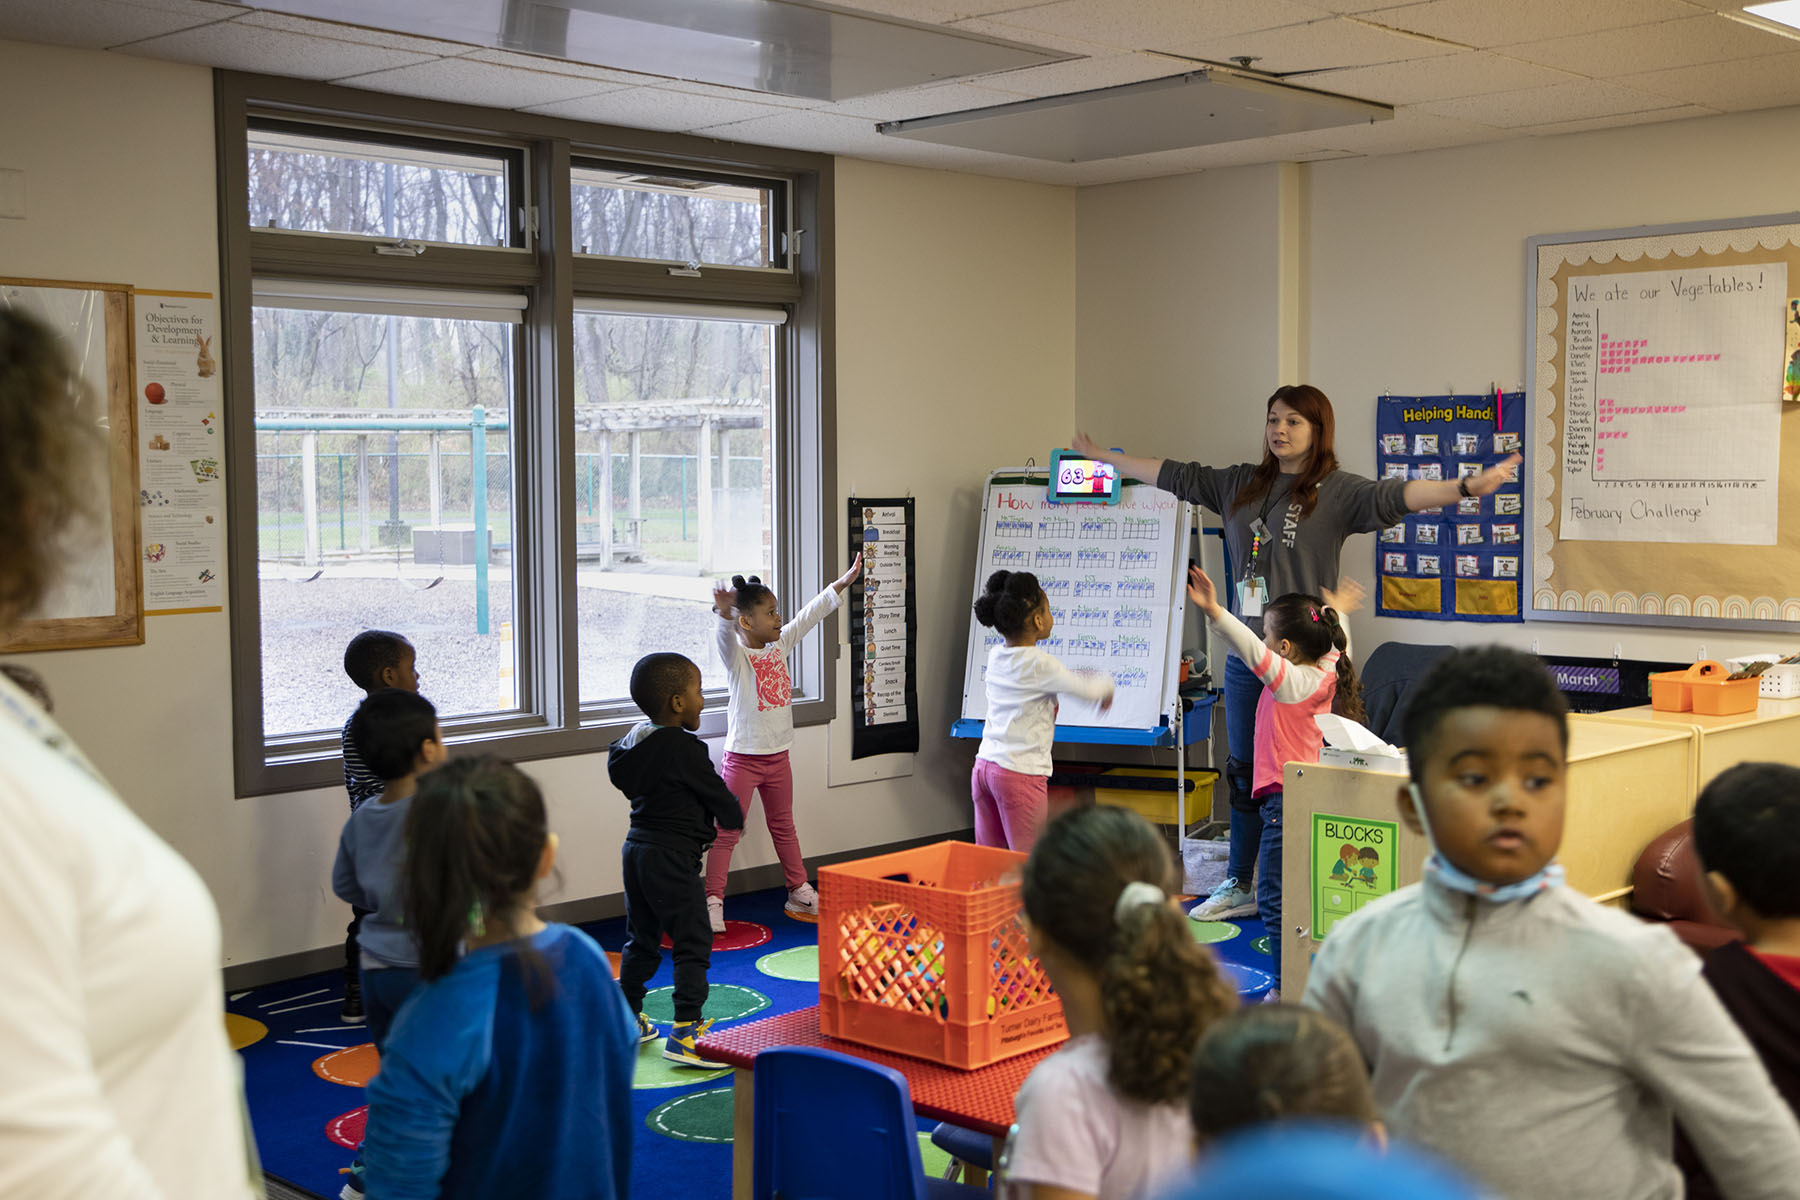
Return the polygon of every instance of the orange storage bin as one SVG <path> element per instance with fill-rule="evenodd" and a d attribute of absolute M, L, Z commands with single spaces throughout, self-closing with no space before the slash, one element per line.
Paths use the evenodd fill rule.
<path fill-rule="evenodd" d="M 964 1069 L 973 1069 L 1067 1039 L 1062 1007 L 1041 965 L 1029 955 L 1020 912 L 1018 876 L 1025 854 L 960 842 L 946 842 L 819 869 L 820 1028 L 823 1034 Z"/>
<path fill-rule="evenodd" d="M 1755 710 L 1759 701 L 1760 681 L 1754 677 L 1738 680 L 1729 680 L 1730 670 L 1721 662 L 1706 660 L 1694 664 L 1683 671 L 1652 673 L 1649 677 L 1653 710 L 1676 712 L 1692 711 L 1706 715 L 1733 715 Z"/>

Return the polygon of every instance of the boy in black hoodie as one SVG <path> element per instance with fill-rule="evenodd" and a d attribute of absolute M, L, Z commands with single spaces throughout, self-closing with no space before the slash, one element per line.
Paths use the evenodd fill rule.
<path fill-rule="evenodd" d="M 638 1021 L 642 1041 L 649 1042 L 662 1034 L 641 1012 L 647 984 L 661 963 L 660 941 L 666 930 L 673 945 L 675 1024 L 664 1045 L 663 1057 L 679 1064 L 712 1068 L 721 1066 L 702 1057 L 695 1045 L 712 1023 L 702 1019 L 712 939 L 700 869 L 702 856 L 715 838 L 715 827 L 742 828 L 743 810 L 714 767 L 703 743 L 695 735 L 703 705 L 700 669 L 682 654 L 657 652 L 640 659 L 633 669 L 629 693 L 648 718 L 611 747 L 608 768 L 611 780 L 631 801 L 630 829 L 621 854 L 628 935 L 621 959 L 619 983 Z"/>

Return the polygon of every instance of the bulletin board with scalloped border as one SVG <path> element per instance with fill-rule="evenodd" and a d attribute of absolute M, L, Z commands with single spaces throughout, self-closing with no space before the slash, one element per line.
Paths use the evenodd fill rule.
<path fill-rule="evenodd" d="M 1528 447 L 1531 559 L 1528 618 L 1791 630 L 1800 627 L 1800 402 L 1794 402 L 1796 369 L 1783 370 L 1800 350 L 1800 213 L 1666 227 L 1533 237 L 1527 242 L 1528 324 L 1532 340 L 1529 392 L 1536 398 Z M 1564 420 L 1573 416 L 1564 402 L 1565 335 L 1571 282 L 1590 276 L 1644 275 L 1648 284 L 1673 272 L 1723 279 L 1768 263 L 1786 263 L 1786 286 L 1768 301 L 1781 304 L 1787 357 L 1769 364 L 1768 385 L 1772 395 L 1788 390 L 1779 415 L 1779 465 L 1775 544 L 1751 546 L 1700 542 L 1563 540 L 1559 535 L 1565 462 L 1563 450 Z"/>

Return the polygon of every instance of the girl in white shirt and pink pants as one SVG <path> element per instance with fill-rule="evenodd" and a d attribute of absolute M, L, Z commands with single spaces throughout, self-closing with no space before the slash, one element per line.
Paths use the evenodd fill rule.
<path fill-rule="evenodd" d="M 998 631 L 1006 641 L 990 650 L 984 681 L 988 710 L 971 784 L 977 844 L 1029 852 L 1045 819 L 1058 695 L 1071 695 L 1100 704 L 1101 712 L 1110 706 L 1114 689 L 1110 676 L 1075 673 L 1036 644 L 1050 634 L 1054 624 L 1047 597 L 1033 573 L 1001 571 L 993 573 L 973 607 L 977 621 Z"/>

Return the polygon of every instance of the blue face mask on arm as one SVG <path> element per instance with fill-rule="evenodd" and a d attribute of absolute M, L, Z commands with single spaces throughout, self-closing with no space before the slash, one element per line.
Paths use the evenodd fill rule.
<path fill-rule="evenodd" d="M 1527 898 L 1547 889 L 1564 884 L 1566 872 L 1560 864 L 1552 862 L 1527 878 L 1510 884 L 1500 885 L 1478 879 L 1456 867 L 1438 850 L 1420 790 L 1416 782 L 1408 782 L 1409 794 L 1432 851 L 1423 871 L 1447 889 L 1498 904 Z"/>

